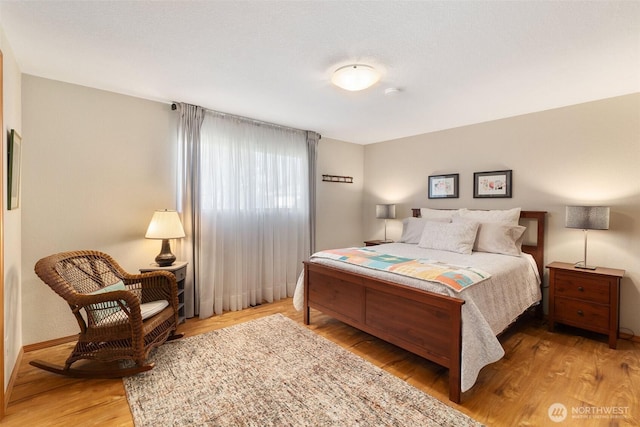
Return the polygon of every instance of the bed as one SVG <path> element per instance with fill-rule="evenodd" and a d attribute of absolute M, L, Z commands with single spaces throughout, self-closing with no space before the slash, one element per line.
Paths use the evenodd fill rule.
<path fill-rule="evenodd" d="M 305 324 L 310 324 L 310 308 L 316 309 L 341 321 L 449 369 L 449 400 L 460 403 L 462 393 L 473 386 L 481 368 L 503 357 L 504 351 L 496 337 L 528 309 L 540 305 L 544 247 L 545 212 L 517 210 L 516 220 L 527 225 L 522 237 L 531 240 L 521 244 L 522 256 L 512 256 L 472 251 L 471 255 L 420 247 L 407 243 L 394 243 L 359 249 L 406 258 L 416 257 L 442 260 L 453 265 L 464 265 L 476 263 L 487 270 L 479 270 L 489 277 L 466 289 L 455 291 L 437 282 L 402 276 L 390 271 L 382 271 L 315 256 L 304 262 L 304 270 L 294 296 L 294 305 L 303 311 Z M 518 264 L 519 276 L 503 276 L 503 270 L 512 270 L 506 264 Z M 493 314 L 501 311 L 503 305 L 510 305 L 511 300 L 518 300 L 508 313 Z M 414 219 L 422 217 L 421 213 L 432 209 L 412 209 Z M 444 227 L 434 225 L 428 218 L 423 218 L 432 227 Z M 471 213 L 493 212 L 464 210 Z M 491 294 L 485 290 L 496 288 Z M 519 281 L 527 282 L 525 288 Z"/>

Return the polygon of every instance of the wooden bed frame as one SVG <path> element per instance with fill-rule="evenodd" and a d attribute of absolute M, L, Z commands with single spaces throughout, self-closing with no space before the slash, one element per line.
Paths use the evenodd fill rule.
<path fill-rule="evenodd" d="M 304 324 L 309 325 L 311 307 L 354 327 L 418 355 L 449 369 L 449 399 L 457 404 L 461 402 L 461 372 L 462 328 L 461 311 L 464 300 L 422 290 L 356 273 L 349 272 L 325 265 L 304 261 Z M 522 246 L 523 251 L 532 255 L 536 261 L 541 279 L 543 274 L 545 211 L 521 211 L 520 219 L 537 221 L 537 240 L 535 244 Z M 413 217 L 420 217 L 420 209 L 413 209 Z"/>

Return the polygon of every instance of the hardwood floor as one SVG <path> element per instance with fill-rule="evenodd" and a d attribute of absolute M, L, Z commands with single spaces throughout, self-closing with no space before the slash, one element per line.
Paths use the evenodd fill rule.
<path fill-rule="evenodd" d="M 489 426 L 617 426 L 640 425 L 640 344 L 625 340 L 619 340 L 617 351 L 609 349 L 605 336 L 577 335 L 577 330 L 561 329 L 550 334 L 539 320 L 527 318 L 520 321 L 500 338 L 506 353 L 503 359 L 483 369 L 475 386 L 463 395 L 461 406 L 448 401 L 447 371 L 434 364 L 317 312 L 312 310 L 310 328 L 418 388 Z M 73 425 L 134 426 L 121 380 L 80 380 L 61 377 L 30 366 L 27 362 L 37 358 L 62 364 L 73 344 L 62 344 L 57 346 L 24 354 L 5 418 L 0 423 L 7 426 L 64 426 Z M 236 312 L 227 313 L 204 320 L 190 319 L 179 327 L 179 331 L 190 336 L 279 312 L 302 324 L 302 313 L 293 309 L 291 299 Z M 548 409 L 554 403 L 565 405 L 568 416 L 564 422 L 556 423 L 549 418 Z"/>

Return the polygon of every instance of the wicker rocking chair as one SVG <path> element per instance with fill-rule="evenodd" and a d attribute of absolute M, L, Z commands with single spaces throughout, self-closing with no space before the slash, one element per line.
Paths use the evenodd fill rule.
<path fill-rule="evenodd" d="M 152 369 L 154 365 L 145 363 L 150 350 L 162 344 L 167 340 L 182 337 L 175 334 L 178 321 L 178 303 L 176 279 L 173 274 L 163 271 L 132 275 L 125 272 L 109 255 L 95 251 L 74 251 L 52 255 L 39 260 L 35 266 L 35 272 L 40 278 L 68 303 L 80 327 L 78 341 L 63 367 L 38 360 L 29 362 L 34 366 L 56 373 L 73 377 L 116 378 L 135 374 Z M 71 368 L 72 364 L 82 358 L 100 362 L 99 368 Z M 116 361 L 131 360 L 136 364 L 131 367 L 113 367 Z"/>

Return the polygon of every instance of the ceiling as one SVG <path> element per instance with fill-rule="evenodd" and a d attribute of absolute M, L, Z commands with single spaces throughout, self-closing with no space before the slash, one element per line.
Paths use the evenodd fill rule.
<path fill-rule="evenodd" d="M 377 142 L 601 99 L 640 91 L 640 1 L 518 1 L 166 1 L 0 1 L 0 21 L 22 73 L 164 102 L 185 102 L 228 113 L 321 133 L 325 137 L 363 144 Z M 373 88 L 359 92 L 346 92 L 329 84 L 333 70 L 351 63 L 370 64 L 382 72 L 382 78 Z M 384 95 L 387 88 L 400 89 L 393 95 Z"/>

